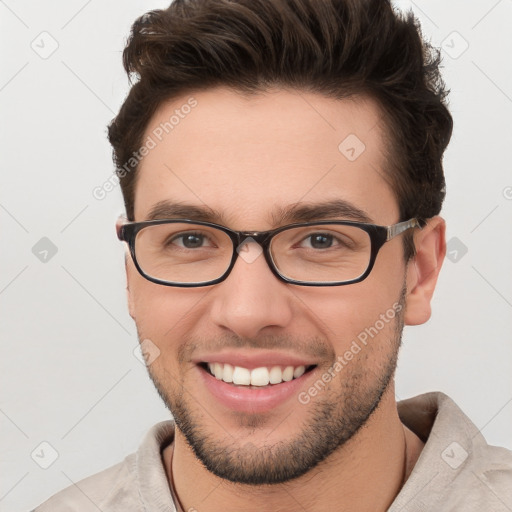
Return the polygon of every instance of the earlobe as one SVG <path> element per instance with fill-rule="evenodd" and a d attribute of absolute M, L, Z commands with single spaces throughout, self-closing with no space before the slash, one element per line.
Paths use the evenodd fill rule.
<path fill-rule="evenodd" d="M 409 261 L 407 269 L 407 288 L 406 307 L 404 321 L 406 325 L 417 325 L 425 323 L 431 317 L 431 301 L 446 251 L 445 228 L 445 222 L 441 217 L 437 216 L 430 219 L 422 230 L 418 230 L 415 234 L 414 242 L 416 249 L 416 256 Z"/>

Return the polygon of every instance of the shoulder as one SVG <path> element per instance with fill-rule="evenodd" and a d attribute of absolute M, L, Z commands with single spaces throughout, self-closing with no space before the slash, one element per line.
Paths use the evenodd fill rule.
<path fill-rule="evenodd" d="M 430 393 L 398 403 L 398 408 L 401 420 L 426 443 L 409 479 L 404 486 L 391 510 L 400 510 L 395 506 L 409 504 L 403 509 L 412 511 L 421 510 L 453 511 L 462 510 L 469 512 L 487 510 L 506 512 L 512 510 L 512 452 L 504 448 L 489 445 L 477 427 L 451 399 L 442 393 Z"/>
<path fill-rule="evenodd" d="M 61 512 L 77 511 L 84 512 L 104 510 L 101 506 L 109 502 L 115 504 L 115 508 L 109 508 L 104 511 L 130 510 L 133 506 L 134 492 L 137 487 L 135 465 L 136 454 L 130 454 L 125 460 L 98 473 L 73 484 L 59 492 L 35 509 L 35 512 Z M 123 496 L 130 500 L 128 507 L 125 499 L 123 504 Z"/>
<path fill-rule="evenodd" d="M 487 510 L 495 512 L 510 512 L 512 508 L 512 452 L 504 448 L 483 444 L 476 442 L 466 449 L 455 441 L 441 453 L 441 458 L 448 469 L 439 472 L 439 477 L 450 481 L 450 487 L 445 493 L 441 493 L 439 503 L 443 504 L 442 510 L 464 510 L 469 512 Z M 449 471 L 450 475 L 446 477 L 445 471 Z"/>
<path fill-rule="evenodd" d="M 174 424 L 171 420 L 155 424 L 147 433 L 136 453 L 128 455 L 123 461 L 100 472 L 71 485 L 53 496 L 32 512 L 99 512 L 124 512 L 144 510 L 162 510 L 173 511 L 174 507 L 170 493 L 165 469 L 162 461 L 161 450 L 174 439 Z"/>

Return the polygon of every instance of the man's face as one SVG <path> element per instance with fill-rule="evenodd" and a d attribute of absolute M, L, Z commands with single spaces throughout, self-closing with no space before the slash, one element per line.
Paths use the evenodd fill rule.
<path fill-rule="evenodd" d="M 306 287 L 283 283 L 272 274 L 263 256 L 238 259 L 228 279 L 216 285 L 196 288 L 169 287 L 151 283 L 138 274 L 130 258 L 127 263 L 130 308 L 141 340 L 150 340 L 161 352 L 148 368 L 156 387 L 173 414 L 181 434 L 207 468 L 219 476 L 235 481 L 257 484 L 282 482 L 305 473 L 354 435 L 375 409 L 392 381 L 402 326 L 406 266 L 400 236 L 383 245 L 370 276 L 358 284 L 329 287 Z M 367 100 L 332 100 L 319 95 L 278 90 L 247 98 L 222 87 L 193 94 L 197 103 L 145 157 L 140 166 L 135 196 L 135 221 L 148 220 L 158 204 L 157 216 L 169 218 L 180 204 L 180 215 L 200 219 L 188 206 L 218 212 L 214 221 L 237 231 L 263 231 L 282 226 L 282 213 L 287 211 L 286 224 L 292 223 L 294 207 L 311 207 L 313 219 L 355 220 L 362 211 L 374 224 L 389 225 L 398 222 L 398 204 L 386 179 L 382 120 L 375 104 Z M 242 368 L 304 366 L 309 370 L 297 379 L 264 387 L 240 387 L 215 379 L 203 363 L 228 363 Z M 185 96 L 161 107 L 148 126 L 146 138 L 190 99 Z M 321 212 L 322 204 L 339 200 L 354 208 L 354 212 Z"/>

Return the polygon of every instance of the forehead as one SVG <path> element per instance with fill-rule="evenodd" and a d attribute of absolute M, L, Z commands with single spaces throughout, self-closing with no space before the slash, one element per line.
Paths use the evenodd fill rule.
<path fill-rule="evenodd" d="M 378 106 L 370 99 L 356 98 L 337 100 L 317 94 L 285 90 L 274 90 L 249 96 L 220 87 L 183 96 L 161 105 L 149 123 L 143 141 L 149 149 L 140 164 L 135 192 L 135 219 L 143 220 L 155 205 L 164 201 L 204 207 L 219 212 L 223 222 L 236 229 L 267 229 L 276 212 L 298 204 L 313 204 L 343 200 L 365 212 L 369 218 L 379 223 L 397 222 L 398 206 L 388 181 L 383 133 L 384 123 Z"/>

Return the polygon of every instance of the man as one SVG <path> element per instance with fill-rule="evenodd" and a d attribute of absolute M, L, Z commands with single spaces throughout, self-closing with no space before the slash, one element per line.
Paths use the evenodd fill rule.
<path fill-rule="evenodd" d="M 135 22 L 124 56 L 125 69 L 138 79 L 108 131 L 126 204 L 127 219 L 117 222 L 118 237 L 127 244 L 126 265 L 130 314 L 136 323 L 151 378 L 175 420 L 155 425 L 134 456 L 56 495 L 36 510 L 326 511 L 512 510 L 512 454 L 504 449 L 488 446 L 476 427 L 447 396 L 436 392 L 396 403 L 393 380 L 403 325 L 420 325 L 430 318 L 430 302 L 445 253 L 445 223 L 439 215 L 444 196 L 442 157 L 453 129 L 438 68 L 439 56 L 422 40 L 413 17 L 400 18 L 386 0 L 199 0 L 176 1 L 165 11 L 152 11 Z"/>

